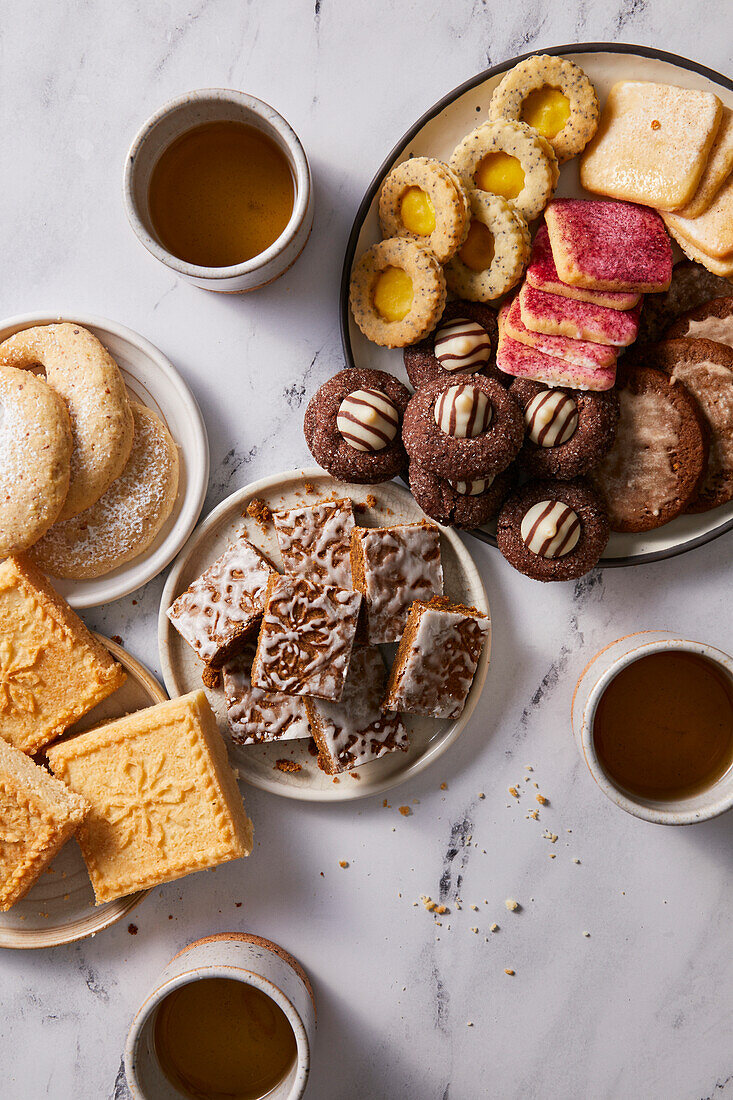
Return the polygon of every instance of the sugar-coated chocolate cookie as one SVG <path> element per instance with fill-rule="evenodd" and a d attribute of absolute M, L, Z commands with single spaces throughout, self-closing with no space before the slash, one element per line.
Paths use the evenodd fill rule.
<path fill-rule="evenodd" d="M 439 379 L 422 387 L 413 395 L 405 412 L 403 427 L 403 443 L 412 461 L 417 461 L 437 475 L 450 480 L 473 479 L 502 471 L 512 462 L 521 447 L 524 431 L 522 413 L 516 401 L 499 383 L 480 375 L 468 377 Z"/>
<path fill-rule="evenodd" d="M 650 295 L 645 298 L 641 314 L 637 345 L 655 342 L 661 338 L 670 324 L 681 315 L 714 298 L 733 296 L 733 284 L 727 279 L 710 272 L 702 265 L 686 259 L 674 266 L 670 286 L 666 293 Z"/>
<path fill-rule="evenodd" d="M 411 383 L 416 388 L 438 379 L 461 374 L 483 374 L 501 382 L 503 377 L 495 366 L 495 356 L 498 333 L 496 310 L 482 303 L 459 300 L 449 301 L 436 327 L 423 341 L 404 349 L 403 355 L 406 372 Z"/>
<path fill-rule="evenodd" d="M 536 381 L 515 379 L 509 391 L 517 400 L 524 413 L 526 436 L 517 463 L 530 476 L 553 477 L 568 480 L 585 473 L 607 453 L 614 440 L 618 418 L 618 400 L 614 391 L 591 392 L 546 386 Z"/>
<path fill-rule="evenodd" d="M 527 483 L 510 495 L 500 512 L 497 527 L 497 544 L 504 557 L 514 568 L 533 579 L 545 582 L 577 579 L 596 565 L 607 543 L 610 531 L 608 519 L 601 498 L 583 478 L 570 481 L 547 479 Z"/>
<path fill-rule="evenodd" d="M 715 341 L 733 348 L 733 296 L 715 298 L 681 315 L 664 333 L 664 340 L 682 338 L 705 339 Z M 733 295 L 733 286 L 731 286 L 731 295 Z"/>
<path fill-rule="evenodd" d="M 452 481 L 439 477 L 430 470 L 412 460 L 409 467 L 409 483 L 414 499 L 426 514 L 443 525 L 469 529 L 482 525 L 498 512 L 503 502 L 517 480 L 517 466 L 513 463 L 501 473 L 476 479 Z"/>
<path fill-rule="evenodd" d="M 304 434 L 308 447 L 318 464 L 339 480 L 370 484 L 391 480 L 407 467 L 407 456 L 400 437 L 400 425 L 410 398 L 410 392 L 401 382 L 388 373 L 374 369 L 350 368 L 338 373 L 323 384 L 309 402 L 304 419 Z"/>

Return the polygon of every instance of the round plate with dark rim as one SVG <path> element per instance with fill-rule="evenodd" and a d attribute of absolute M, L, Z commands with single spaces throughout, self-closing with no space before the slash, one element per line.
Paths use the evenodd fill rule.
<path fill-rule="evenodd" d="M 346 250 L 340 287 L 340 327 L 346 365 L 382 369 L 405 379 L 401 351 L 381 348 L 367 341 L 351 319 L 348 301 L 350 272 L 355 257 L 380 239 L 377 214 L 379 188 L 391 167 L 410 156 L 430 155 L 447 160 L 461 137 L 487 118 L 490 96 L 503 74 L 525 57 L 543 53 L 567 56 L 583 69 L 595 85 L 602 105 L 613 82 L 625 79 L 653 81 L 712 91 L 729 107 L 733 108 L 733 80 L 688 59 L 645 46 L 608 43 L 587 43 L 556 46 L 515 57 L 482 72 L 451 91 L 430 108 L 396 144 L 369 185 L 355 217 Z M 613 534 L 599 564 L 606 567 L 648 563 L 681 554 L 709 542 L 733 528 L 733 502 L 703 514 L 683 516 L 657 530 L 639 534 Z M 578 178 L 578 158 L 563 165 L 557 194 L 576 197 L 585 195 Z M 480 540 L 497 545 L 492 526 L 471 531 Z"/>

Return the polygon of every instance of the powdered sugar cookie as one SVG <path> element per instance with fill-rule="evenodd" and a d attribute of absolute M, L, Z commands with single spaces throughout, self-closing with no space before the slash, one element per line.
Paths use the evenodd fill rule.
<path fill-rule="evenodd" d="M 466 136 L 452 153 L 450 164 L 470 191 L 475 189 L 504 197 L 528 223 L 542 211 L 551 197 L 558 177 L 553 153 L 544 139 L 524 122 L 500 120 L 486 122 Z"/>
<path fill-rule="evenodd" d="M 435 257 L 410 240 L 392 238 L 378 243 L 363 253 L 353 268 L 350 286 L 350 305 L 355 321 L 366 337 L 381 346 L 402 347 L 418 342 L 431 331 L 441 314 L 446 303 L 446 285 L 443 271 Z"/>
<path fill-rule="evenodd" d="M 141 554 L 154 540 L 173 508 L 178 488 L 179 466 L 177 447 L 161 420 L 148 408 L 134 401 L 130 405 L 134 422 L 134 439 L 131 455 L 123 472 L 91 508 L 76 516 L 55 524 L 31 550 L 30 555 L 38 566 L 53 576 L 75 579 L 86 579 L 103 575 Z"/>
<path fill-rule="evenodd" d="M 442 162 L 426 157 L 415 157 L 396 166 L 389 174 L 382 187 L 379 204 L 379 216 L 383 237 L 407 237 L 434 255 L 441 263 L 447 261 L 456 251 L 465 238 L 468 231 L 470 210 L 467 196 L 462 184 L 452 172 L 449 176 Z"/>
<path fill-rule="evenodd" d="M 499 298 L 519 281 L 530 253 L 531 244 L 527 224 L 509 202 L 499 196 L 473 190 L 470 194 L 472 219 L 466 241 L 445 268 L 446 281 L 454 294 L 470 301 L 488 302 Z"/>

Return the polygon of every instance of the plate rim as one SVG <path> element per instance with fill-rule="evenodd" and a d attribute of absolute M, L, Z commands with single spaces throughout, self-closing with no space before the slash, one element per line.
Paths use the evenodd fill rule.
<path fill-rule="evenodd" d="M 298 801 L 338 805 L 381 794 L 409 780 L 432 764 L 455 743 L 471 719 L 484 690 L 491 658 L 493 627 L 489 598 L 479 570 L 469 550 L 462 542 L 456 530 L 435 523 L 443 537 L 447 538 L 470 582 L 482 594 L 490 624 L 489 638 L 483 648 L 469 697 L 463 711 L 440 741 L 430 747 L 396 774 L 374 783 L 363 791 L 358 783 L 340 789 L 336 798 L 329 789 L 320 790 L 284 786 L 276 780 L 240 776 L 242 782 L 257 789 Z M 173 629 L 166 614 L 180 576 L 192 551 L 230 508 L 238 506 L 244 499 L 278 488 L 285 481 L 296 477 L 304 482 L 317 477 L 328 477 L 338 486 L 337 480 L 320 466 L 297 467 L 256 480 L 227 495 L 200 523 L 182 548 L 169 573 L 161 597 L 158 618 L 159 661 L 165 687 L 171 696 L 175 686 L 168 645 L 169 632 Z M 396 481 L 388 482 L 400 493 L 404 493 L 415 507 L 419 508 L 406 487 Z"/>
<path fill-rule="evenodd" d="M 191 451 L 200 450 L 204 462 L 186 468 L 187 479 L 186 490 L 175 524 L 183 521 L 180 534 L 167 549 L 165 540 L 153 554 L 132 559 L 120 568 L 132 569 L 137 565 L 142 570 L 139 579 L 121 574 L 111 586 L 111 592 L 98 597 L 76 595 L 73 591 L 64 596 L 71 607 L 77 610 L 106 605 L 134 592 L 155 578 L 168 566 L 188 540 L 198 520 L 206 498 L 210 471 L 210 455 L 207 429 L 200 407 L 191 389 L 166 355 L 148 339 L 126 325 L 100 315 L 69 310 L 55 311 L 37 310 L 0 319 L 0 341 L 7 338 L 3 333 L 11 329 L 17 332 L 36 326 L 68 322 L 109 334 L 135 347 L 165 378 L 187 411 L 193 426 Z M 175 439 L 178 449 L 184 450 L 184 443 Z M 89 581 L 105 581 L 105 575 Z"/>
<path fill-rule="evenodd" d="M 358 238 L 364 221 L 386 172 L 401 149 L 414 138 L 425 125 L 464 94 L 489 79 L 507 71 L 525 59 L 542 54 L 559 55 L 584 53 L 613 53 L 644 57 L 648 59 L 661 61 L 698 74 L 733 92 L 733 79 L 694 60 L 672 52 L 634 43 L 589 42 L 585 43 L 569 43 L 532 50 L 487 68 L 453 88 L 423 113 L 394 145 L 367 186 L 352 223 L 345 251 L 339 287 L 339 330 L 346 367 L 355 368 L 349 328 L 349 283 Z M 733 516 L 709 531 L 667 548 L 632 556 L 625 555 L 599 560 L 597 568 L 630 567 L 670 559 L 710 543 L 733 529 Z M 495 536 L 478 528 L 465 530 L 467 534 L 493 547 L 497 545 Z"/>

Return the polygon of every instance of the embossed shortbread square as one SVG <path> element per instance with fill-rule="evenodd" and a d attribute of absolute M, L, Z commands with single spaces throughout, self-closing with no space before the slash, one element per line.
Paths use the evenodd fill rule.
<path fill-rule="evenodd" d="M 78 835 L 98 904 L 249 854 L 252 846 L 252 831 L 215 719 L 202 689 L 132 714 L 48 749 L 48 759 L 54 774 L 87 800 L 92 808 Z"/>
<path fill-rule="evenodd" d="M 251 666 L 256 646 L 251 642 L 242 654 L 223 666 L 222 677 L 226 703 L 229 732 L 233 743 L 244 745 L 275 741 L 305 738 L 311 734 L 303 697 L 274 692 L 268 692 L 253 686 L 251 682 Z"/>
<path fill-rule="evenodd" d="M 348 589 L 352 588 L 350 557 L 350 535 L 354 525 L 352 500 L 344 498 L 294 508 L 272 514 L 285 572 L 306 577 L 312 580 Z"/>
<path fill-rule="evenodd" d="M 43 768 L 35 764 L 22 752 L 0 739 L 0 911 L 5 911 L 22 898 L 63 845 L 77 830 L 89 808 L 83 798 L 70 791 Z"/>
<path fill-rule="evenodd" d="M 32 563 L 21 555 L 4 560 L 0 567 L 0 737 L 30 755 L 58 737 L 71 725 L 119 687 L 125 681 L 125 673 Z"/>

